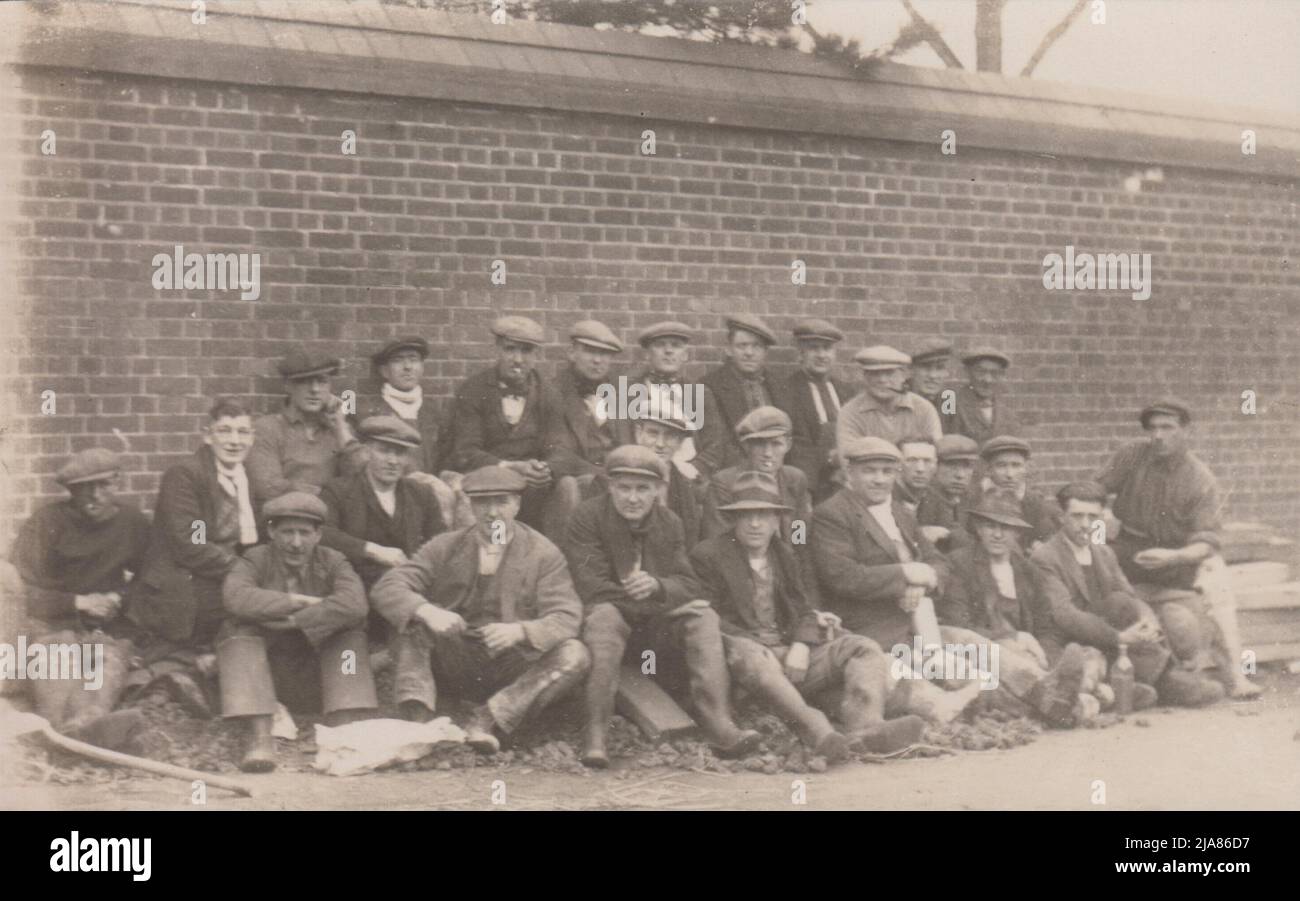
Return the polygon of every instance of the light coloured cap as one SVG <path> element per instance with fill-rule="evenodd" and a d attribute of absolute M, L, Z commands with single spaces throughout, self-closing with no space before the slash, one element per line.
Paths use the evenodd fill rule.
<path fill-rule="evenodd" d="M 951 357 L 954 349 L 951 341 L 937 337 L 927 337 L 920 342 L 911 356 L 912 364 L 919 364 Z"/>
<path fill-rule="evenodd" d="M 492 464 L 473 471 L 463 478 L 461 489 L 464 494 L 471 497 L 511 494 L 521 494 L 526 488 L 526 483 L 522 476 L 510 469 Z"/>
<path fill-rule="evenodd" d="M 859 350 L 854 357 L 854 361 L 864 370 L 872 371 L 896 369 L 908 366 L 912 361 L 910 356 L 889 346 L 877 345 Z"/>
<path fill-rule="evenodd" d="M 863 462 L 871 460 L 887 460 L 895 462 L 901 462 L 902 454 L 894 444 L 881 438 L 872 436 L 849 440 L 841 450 L 841 456 L 848 462 Z"/>
<path fill-rule="evenodd" d="M 492 323 L 490 331 L 495 336 L 520 343 L 538 346 L 545 344 L 545 332 L 542 326 L 532 319 L 521 316 L 504 316 L 498 318 Z"/>
<path fill-rule="evenodd" d="M 833 343 L 837 343 L 843 340 L 844 336 L 841 330 L 826 320 L 815 318 L 800 320 L 793 329 L 793 335 L 796 343 L 807 340 L 819 340 Z"/>
<path fill-rule="evenodd" d="M 780 437 L 791 434 L 792 424 L 789 416 L 779 408 L 772 406 L 760 406 L 747 413 L 736 425 L 735 432 L 739 441 Z"/>
<path fill-rule="evenodd" d="M 963 460 L 976 461 L 979 457 L 979 445 L 975 440 L 965 435 L 955 433 L 943 435 L 936 444 L 937 459 L 941 462 Z"/>
<path fill-rule="evenodd" d="M 364 439 L 384 442 L 408 448 L 419 447 L 422 442 L 421 436 L 417 429 L 398 417 L 389 415 L 367 417 L 359 425 L 359 432 Z"/>
<path fill-rule="evenodd" d="M 327 506 L 317 496 L 304 492 L 289 492 L 267 502 L 263 508 L 263 519 L 269 522 L 285 518 L 298 518 L 310 520 L 319 523 L 324 522 L 327 517 Z"/>
<path fill-rule="evenodd" d="M 645 348 L 651 341 L 665 337 L 677 337 L 687 342 L 693 341 L 694 330 L 689 326 L 677 321 L 660 321 L 645 328 L 638 334 L 638 344 Z"/>
<path fill-rule="evenodd" d="M 121 471 L 121 463 L 119 455 L 105 448 L 90 448 L 77 453 L 56 472 L 56 482 L 65 487 L 81 483 L 109 480 Z"/>
<path fill-rule="evenodd" d="M 963 364 L 970 365 L 981 360 L 991 360 L 997 362 L 1005 369 L 1010 367 L 1011 361 L 1007 355 L 993 347 L 983 346 L 977 348 L 962 355 Z"/>
<path fill-rule="evenodd" d="M 622 342 L 608 327 L 596 320 L 583 320 L 574 324 L 570 331 L 569 336 L 571 340 L 599 349 L 616 353 L 623 352 L 624 346 Z"/>
<path fill-rule="evenodd" d="M 776 336 L 758 317 L 748 314 L 737 314 L 726 317 L 725 322 L 729 330 L 739 329 L 749 332 L 757 337 L 768 346 L 776 345 Z"/>
<path fill-rule="evenodd" d="M 636 475 L 665 481 L 668 474 L 664 463 L 654 451 L 649 448 L 638 445 L 623 445 L 610 452 L 605 458 L 605 468 L 608 475 Z"/>

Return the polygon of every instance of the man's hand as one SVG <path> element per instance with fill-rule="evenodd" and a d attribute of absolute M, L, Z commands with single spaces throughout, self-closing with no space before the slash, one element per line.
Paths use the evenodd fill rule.
<path fill-rule="evenodd" d="M 1127 645 L 1133 645 L 1158 642 L 1161 638 L 1161 630 L 1158 623 L 1146 617 L 1140 619 L 1119 633 L 1117 637 L 1119 643 Z"/>
<path fill-rule="evenodd" d="M 801 642 L 796 642 L 790 646 L 784 660 L 784 670 L 786 677 L 793 685 L 800 685 L 806 677 L 810 659 L 810 649 L 808 645 Z"/>
<path fill-rule="evenodd" d="M 702 599 L 695 599 L 669 611 L 666 615 L 671 618 L 686 616 L 699 616 L 711 609 L 711 605 L 709 601 Z"/>
<path fill-rule="evenodd" d="M 626 578 L 622 579 L 623 588 L 633 600 L 644 601 L 654 596 L 660 590 L 660 583 L 658 579 L 641 570 L 637 570 Z"/>
<path fill-rule="evenodd" d="M 926 595 L 926 588 L 918 585 L 908 585 L 903 594 L 899 600 L 899 606 L 902 611 L 909 614 L 916 610 L 922 600 Z"/>
<path fill-rule="evenodd" d="M 930 543 L 935 544 L 947 538 L 950 534 L 950 530 L 945 527 L 936 525 L 922 525 L 919 530 Z"/>
<path fill-rule="evenodd" d="M 104 592 L 100 593 L 79 594 L 75 596 L 74 605 L 76 610 L 98 619 L 109 619 L 116 615 L 120 607 L 121 599 L 117 592 Z"/>
<path fill-rule="evenodd" d="M 444 609 L 432 604 L 425 603 L 415 611 L 415 615 L 434 635 L 455 635 L 463 633 L 467 628 L 467 622 L 457 613 Z"/>
<path fill-rule="evenodd" d="M 522 643 L 526 638 L 523 626 L 518 623 L 490 623 L 478 628 L 480 637 L 490 653 L 494 656 L 510 647 Z"/>
<path fill-rule="evenodd" d="M 298 610 L 321 603 L 322 598 L 298 593 L 289 593 L 290 601 L 295 604 L 295 609 Z"/>
<path fill-rule="evenodd" d="M 823 611 L 814 611 L 816 619 L 818 625 L 828 637 L 832 637 L 842 630 L 842 619 L 837 615 L 831 612 Z"/>
<path fill-rule="evenodd" d="M 937 586 L 937 573 L 931 565 L 921 562 L 909 562 L 901 564 L 903 575 L 909 586 L 919 586 L 925 588 L 933 588 Z"/>
<path fill-rule="evenodd" d="M 401 548 L 387 547 L 370 542 L 366 542 L 365 549 L 366 556 L 372 561 L 388 567 L 394 567 L 409 562 L 409 558 Z"/>
<path fill-rule="evenodd" d="M 552 480 L 549 464 L 533 459 L 525 462 L 525 468 L 520 473 L 530 487 L 544 487 L 550 484 Z"/>
<path fill-rule="evenodd" d="M 1165 568 L 1182 562 L 1182 556 L 1178 550 L 1166 548 L 1149 548 L 1136 554 L 1133 559 L 1138 566 L 1148 570 Z"/>

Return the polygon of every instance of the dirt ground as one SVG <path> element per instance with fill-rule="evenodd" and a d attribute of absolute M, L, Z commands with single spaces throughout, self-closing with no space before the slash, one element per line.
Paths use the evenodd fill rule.
<path fill-rule="evenodd" d="M 1026 746 L 985 751 L 960 751 L 938 757 L 847 763 L 822 773 L 707 772 L 678 768 L 623 766 L 607 773 L 565 772 L 522 766 L 384 772 L 343 779 L 294 770 L 239 778 L 256 792 L 248 799 L 209 787 L 205 805 L 193 804 L 189 783 L 141 775 L 88 784 L 0 783 L 0 807 L 11 809 L 705 809 L 1300 809 L 1300 676 L 1274 670 L 1261 676 L 1265 697 L 1254 702 L 1225 702 L 1202 711 L 1157 709 L 1136 714 L 1109 728 L 1044 732 Z"/>

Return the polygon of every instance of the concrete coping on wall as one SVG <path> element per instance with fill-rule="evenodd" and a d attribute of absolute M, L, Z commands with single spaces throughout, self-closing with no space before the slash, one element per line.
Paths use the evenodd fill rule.
<path fill-rule="evenodd" d="M 612 115 L 646 123 L 682 122 L 932 145 L 938 160 L 943 132 L 953 130 L 958 147 L 1215 169 L 1250 176 L 1300 177 L 1300 116 L 972 72 L 880 64 L 867 79 L 849 72 L 837 63 L 794 51 L 706 43 L 515 20 L 497 26 L 488 19 L 365 2 L 262 0 L 207 0 L 205 24 L 195 24 L 191 0 L 66 0 L 52 3 L 0 3 L 0 48 L 19 65 L 241 85 L 269 86 Z M 1243 133 L 1254 131 L 1257 153 L 1242 154 Z"/>

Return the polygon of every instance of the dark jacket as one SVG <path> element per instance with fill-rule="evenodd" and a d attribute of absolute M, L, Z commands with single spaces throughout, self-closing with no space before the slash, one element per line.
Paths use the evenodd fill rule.
<path fill-rule="evenodd" d="M 680 373 L 672 379 L 663 380 L 645 368 L 626 375 L 628 389 L 635 383 L 681 384 L 684 391 L 695 385 L 700 385 L 701 398 L 699 408 L 694 414 L 699 417 L 700 429 L 687 433 L 695 448 L 695 455 L 691 462 L 706 478 L 733 462 L 728 455 L 728 438 L 723 416 L 713 391 L 703 381 L 689 381 Z M 614 420 L 613 432 L 616 446 L 635 443 L 634 422 L 630 419 Z"/>
<path fill-rule="evenodd" d="M 163 475 L 155 505 L 152 538 L 144 568 L 131 583 L 126 611 L 134 622 L 172 641 L 185 642 L 192 638 L 201 610 L 206 618 L 221 615 L 221 582 L 239 557 L 238 549 L 227 549 L 213 543 L 193 543 L 193 522 L 215 523 L 218 515 L 217 499 L 222 489 L 218 483 L 215 458 L 210 448 L 204 445 L 191 457 L 168 469 Z"/>
<path fill-rule="evenodd" d="M 828 422 L 823 426 L 818 422 L 817 411 L 811 398 L 810 377 L 801 367 L 783 380 L 775 382 L 773 403 L 790 416 L 792 424 L 792 446 L 785 462 L 802 470 L 807 477 L 815 502 L 832 494 L 831 478 L 836 468 L 828 462 L 836 444 L 836 410 L 827 408 Z M 830 375 L 827 380 L 833 385 L 841 406 L 847 403 L 854 394 L 854 389 Z"/>
<path fill-rule="evenodd" d="M 379 393 L 367 397 L 359 407 L 354 429 L 366 418 L 374 416 L 395 416 L 415 428 L 421 434 L 421 447 L 412 454 L 413 461 L 409 471 L 419 471 L 434 475 L 439 474 L 446 448 L 442 447 L 441 423 L 442 417 L 435 399 L 425 393 L 416 419 L 404 419 Z"/>
<path fill-rule="evenodd" d="M 1122 571 L 1114 551 L 1104 545 L 1091 545 L 1092 564 L 1101 586 L 1101 596 L 1094 596 L 1082 567 L 1075 558 L 1072 545 L 1063 532 L 1059 533 L 1037 548 L 1030 558 L 1038 572 L 1042 589 L 1051 607 L 1053 618 L 1064 638 L 1109 651 L 1118 649 L 1118 631 L 1137 621 L 1141 612 L 1133 588 Z M 1114 608 L 1118 593 L 1127 594 L 1132 603 L 1123 606 L 1124 612 Z M 1102 614 L 1103 605 L 1109 617 Z"/>
<path fill-rule="evenodd" d="M 1023 554 L 1013 551 L 1011 557 L 1017 596 L 1014 600 L 1003 598 L 991 571 L 989 558 L 981 545 L 973 544 L 949 554 L 950 578 L 936 606 L 936 613 L 941 624 L 971 629 L 993 640 L 1009 637 L 1020 631 L 1031 633 L 1046 652 L 1049 663 L 1053 663 L 1063 647 L 1060 632 L 1053 619 L 1047 594 L 1043 591 L 1038 571 Z"/>
<path fill-rule="evenodd" d="M 753 604 L 754 585 L 747 550 L 730 533 L 709 538 L 697 545 L 690 554 L 690 562 L 702 585 L 705 597 L 710 599 L 721 620 L 723 633 L 745 636 L 760 642 L 760 626 Z M 805 588 L 793 551 L 787 543 L 774 538 L 770 546 L 769 557 L 773 570 L 777 624 L 785 644 L 800 642 L 811 645 L 820 643 L 822 636 L 812 599 Z"/>
<path fill-rule="evenodd" d="M 922 497 L 915 512 L 918 524 L 924 526 L 938 526 L 948 529 L 949 533 L 948 537 L 937 543 L 938 549 L 945 554 L 972 542 L 973 538 L 967 529 L 965 508 L 966 500 L 962 498 L 955 502 L 950 501 L 947 496 L 933 483 Z"/>
<path fill-rule="evenodd" d="M 384 511 L 364 472 L 333 480 L 323 488 L 320 496 L 328 510 L 328 518 L 323 528 L 322 545 L 342 552 L 348 559 L 368 590 L 389 568 L 369 559 L 364 552 L 365 543 L 370 542 L 383 546 L 400 548 L 410 557 L 427 541 L 443 530 L 442 512 L 433 489 L 427 485 L 401 478 L 395 486 L 396 504 L 393 516 Z"/>
<path fill-rule="evenodd" d="M 295 592 L 321 598 L 320 603 L 296 610 L 288 596 L 289 572 L 278 549 L 272 545 L 262 545 L 251 549 L 235 563 L 223 582 L 223 601 L 226 610 L 236 622 L 254 623 L 265 628 L 301 631 L 313 646 L 318 646 L 338 632 L 357 627 L 364 622 L 368 612 L 365 591 L 358 576 L 341 553 L 318 545 L 305 565 Z"/>
<path fill-rule="evenodd" d="M 954 412 L 950 414 L 939 413 L 944 434 L 963 434 L 973 439 L 981 446 L 990 438 L 1000 435 L 1016 435 L 1021 437 L 1021 424 L 1009 408 L 1005 396 L 995 396 L 992 424 L 986 424 L 979 412 L 979 399 L 967 383 L 955 389 Z"/>
<path fill-rule="evenodd" d="M 900 610 L 899 603 L 907 586 L 898 550 L 869 511 L 867 503 L 856 491 L 845 488 L 815 509 L 808 543 L 812 550 L 815 569 L 824 603 L 842 618 L 845 628 L 872 638 L 885 648 L 901 643 L 910 644 L 913 631 L 910 615 Z M 933 565 L 939 577 L 938 594 L 942 592 L 946 575 L 942 556 L 920 532 L 914 516 L 903 508 L 894 507 L 893 513 L 895 521 L 915 561 Z"/>
<path fill-rule="evenodd" d="M 546 439 L 546 457 L 555 478 L 602 473 L 605 455 L 615 446 L 616 437 L 612 418 L 599 425 L 587 406 L 578 375 L 570 365 L 564 369 L 558 380 L 559 413 L 549 420 Z"/>
<path fill-rule="evenodd" d="M 722 418 L 722 429 L 725 452 L 720 466 L 715 467 L 710 471 L 717 472 L 720 468 L 737 464 L 745 458 L 735 433 L 735 427 L 746 414 L 754 409 L 745 390 L 743 378 L 731 363 L 727 362 L 706 372 L 702 381 L 711 390 Z M 774 404 L 776 395 L 772 381 L 764 371 L 759 378 L 766 393 L 768 402 Z"/>
<path fill-rule="evenodd" d="M 503 395 L 496 365 L 468 377 L 456 392 L 451 422 L 452 442 L 446 465 L 456 472 L 465 473 L 506 460 L 545 459 L 545 425 L 559 413 L 559 403 L 553 389 L 544 384 L 535 370 L 528 377 L 529 399 L 520 422 L 512 426 L 505 418 L 501 403 Z"/>
<path fill-rule="evenodd" d="M 660 503 L 654 505 L 641 530 L 643 536 L 640 546 L 640 568 L 660 581 L 659 594 L 642 601 L 634 601 L 622 587 L 621 578 L 630 575 L 637 563 L 637 541 L 629 524 L 618 513 L 609 494 L 602 494 L 581 503 L 569 520 L 563 546 L 578 594 L 587 608 L 602 603 L 612 603 L 627 617 L 644 617 L 666 612 L 689 601 L 703 597 L 702 588 L 688 561 L 681 521 Z"/>

